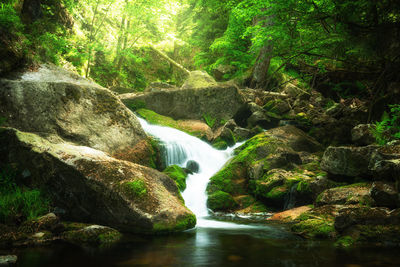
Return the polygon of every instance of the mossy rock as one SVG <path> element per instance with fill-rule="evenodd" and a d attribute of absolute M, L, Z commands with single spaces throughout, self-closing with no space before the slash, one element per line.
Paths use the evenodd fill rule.
<path fill-rule="evenodd" d="M 182 168 L 177 165 L 170 165 L 172 166 L 168 166 L 163 172 L 166 174 L 175 181 L 178 187 L 178 188 L 181 192 L 185 190 L 186 188 L 186 180 L 188 175 Z"/>
<path fill-rule="evenodd" d="M 226 141 L 222 140 L 216 140 L 216 141 L 212 143 L 212 146 L 217 149 L 220 150 L 224 150 L 228 148 L 228 145 Z"/>
<path fill-rule="evenodd" d="M 355 242 L 355 240 L 350 236 L 342 236 L 334 243 L 335 247 L 342 248 L 349 248 L 353 246 Z"/>
<path fill-rule="evenodd" d="M 146 183 L 142 180 L 138 178 L 139 179 L 133 180 L 135 181 L 126 182 L 122 184 L 123 190 L 130 198 L 135 199 L 142 199 L 147 195 L 148 191 Z"/>
<path fill-rule="evenodd" d="M 78 230 L 74 230 L 68 231 L 63 234 L 63 239 L 71 243 L 82 246 L 91 246 L 103 248 L 108 247 L 116 243 L 121 239 L 122 235 L 116 230 L 108 227 L 96 225 L 90 225 Z"/>
<path fill-rule="evenodd" d="M 156 234 L 164 234 L 174 232 L 178 232 L 186 230 L 195 227 L 197 220 L 195 215 L 193 214 L 189 214 L 186 216 L 180 217 L 179 216 L 175 222 L 167 223 L 154 223 L 153 226 L 153 233 Z"/>
<path fill-rule="evenodd" d="M 141 108 L 134 111 L 137 112 L 136 113 L 150 123 L 153 124 L 174 128 L 201 139 L 210 139 L 212 134 L 210 127 L 205 124 L 199 121 L 195 121 L 175 120 L 173 118 L 161 115 L 151 110 Z"/>
<path fill-rule="evenodd" d="M 305 220 L 303 220 L 295 224 L 291 227 L 291 231 L 302 236 L 306 238 L 314 239 L 315 238 L 320 239 L 324 239 L 333 238 L 336 234 L 333 221 L 322 218 L 308 218 Z"/>
<path fill-rule="evenodd" d="M 211 210 L 216 211 L 230 211 L 239 206 L 238 205 L 238 204 L 230 194 L 222 191 L 218 191 L 208 196 L 207 203 L 207 205 Z"/>

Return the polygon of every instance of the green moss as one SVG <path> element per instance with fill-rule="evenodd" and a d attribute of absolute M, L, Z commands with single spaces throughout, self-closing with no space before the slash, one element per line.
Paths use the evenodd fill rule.
<path fill-rule="evenodd" d="M 126 193 L 130 196 L 134 198 L 142 198 L 147 195 L 147 187 L 146 183 L 142 180 L 141 179 L 137 179 L 134 181 L 130 182 L 126 182 L 123 184 L 123 188 L 124 188 Z"/>
<path fill-rule="evenodd" d="M 207 125 L 211 128 L 213 127 L 216 121 L 216 118 L 214 118 L 209 114 L 203 114 L 203 118 Z"/>
<path fill-rule="evenodd" d="M 311 219 L 303 220 L 293 225 L 291 228 L 292 231 L 307 238 L 322 238 L 320 239 L 332 238 L 335 234 L 336 233 L 334 228 L 333 221 L 330 220 L 313 218 L 314 219 Z"/>
<path fill-rule="evenodd" d="M 127 103 L 127 107 L 133 111 L 135 111 L 139 109 L 143 109 L 146 108 L 146 103 L 144 101 L 138 100 L 132 100 L 134 101 L 130 101 Z"/>
<path fill-rule="evenodd" d="M 382 242 L 387 241 L 399 244 L 400 240 L 400 225 L 357 225 L 357 229 L 360 233 L 359 237 L 357 241 L 371 242 Z"/>
<path fill-rule="evenodd" d="M 195 227 L 196 223 L 196 218 L 194 214 L 188 214 L 188 215 L 181 217 L 177 218 L 177 222 L 168 222 L 170 223 L 162 222 L 154 223 L 153 226 L 153 233 L 158 233 L 160 234 L 165 233 L 178 232 L 186 230 Z"/>
<path fill-rule="evenodd" d="M 181 122 L 182 121 L 177 121 L 169 117 L 161 115 L 153 111 L 147 109 L 141 108 L 136 110 L 136 113 L 150 123 L 153 124 L 170 127 L 173 128 L 180 130 L 188 134 L 201 138 L 206 135 L 206 133 L 202 131 L 193 130 L 191 127 L 189 127 Z"/>
<path fill-rule="evenodd" d="M 120 240 L 122 236 L 122 234 L 117 231 L 108 231 L 98 236 L 98 240 L 100 244 L 100 247 L 108 247 L 112 244 L 114 244 Z"/>
<path fill-rule="evenodd" d="M 355 240 L 350 236 L 341 236 L 335 243 L 335 247 L 344 248 L 348 248 L 353 246 L 355 242 Z"/>
<path fill-rule="evenodd" d="M 228 146 L 227 142 L 223 140 L 217 140 L 213 142 L 212 145 L 215 148 L 219 150 L 225 150 Z"/>
<path fill-rule="evenodd" d="M 311 194 L 312 192 L 312 190 L 311 190 L 309 181 L 301 181 L 297 184 L 296 191 L 302 194 Z"/>
<path fill-rule="evenodd" d="M 178 188 L 181 192 L 185 190 L 186 188 L 186 179 L 188 175 L 187 174 L 182 168 L 177 165 L 170 165 L 172 166 L 168 166 L 163 172 L 168 175 L 168 176 L 174 180 L 178 187 Z"/>
<path fill-rule="evenodd" d="M 233 198 L 230 194 L 222 191 L 218 191 L 208 196 L 207 203 L 207 205 L 211 210 L 216 211 L 228 211 L 232 210 L 238 206 L 238 204 Z"/>
<path fill-rule="evenodd" d="M 117 243 L 123 235 L 116 230 L 109 228 L 105 227 L 89 229 L 91 226 L 77 230 L 65 231 L 64 236 L 65 240 L 78 245 L 89 245 L 102 248 L 110 247 L 113 244 Z"/>

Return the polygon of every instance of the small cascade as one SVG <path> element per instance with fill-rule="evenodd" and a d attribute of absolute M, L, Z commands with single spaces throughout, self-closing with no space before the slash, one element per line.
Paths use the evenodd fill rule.
<path fill-rule="evenodd" d="M 207 198 L 206 188 L 210 178 L 225 164 L 232 155 L 233 149 L 242 144 L 240 143 L 223 151 L 214 148 L 205 142 L 197 138 L 178 130 L 172 128 L 148 124 L 145 120 L 138 118 L 144 130 L 149 134 L 161 141 L 165 149 L 166 162 L 168 166 L 175 164 L 184 168 L 189 160 L 195 160 L 199 165 L 199 172 L 189 175 L 187 179 L 187 185 L 186 189 L 182 194 L 186 206 L 197 216 L 198 225 L 210 225 L 210 223 L 205 223 L 208 212 L 206 204 Z"/>

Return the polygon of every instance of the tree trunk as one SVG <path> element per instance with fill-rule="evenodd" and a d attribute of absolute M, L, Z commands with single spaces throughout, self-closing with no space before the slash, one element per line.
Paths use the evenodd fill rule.
<path fill-rule="evenodd" d="M 190 71 L 185 68 L 181 65 L 169 57 L 164 53 L 153 46 L 151 44 L 150 47 L 151 48 L 161 56 L 168 61 L 177 68 L 183 72 L 187 74 L 190 74 Z"/>
<path fill-rule="evenodd" d="M 257 59 L 255 64 L 252 76 L 251 87 L 257 89 L 266 88 L 268 84 L 268 71 L 270 64 L 271 58 L 272 46 L 271 45 L 267 45 L 263 47 L 262 47 L 260 51 Z"/>

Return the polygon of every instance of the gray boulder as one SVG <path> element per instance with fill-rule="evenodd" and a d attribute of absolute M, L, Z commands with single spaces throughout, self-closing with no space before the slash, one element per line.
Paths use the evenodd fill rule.
<path fill-rule="evenodd" d="M 372 127 L 374 127 L 370 124 L 360 124 L 356 126 L 351 130 L 352 140 L 355 144 L 363 146 L 364 145 L 369 145 L 375 143 L 375 138 L 372 133 Z"/>

